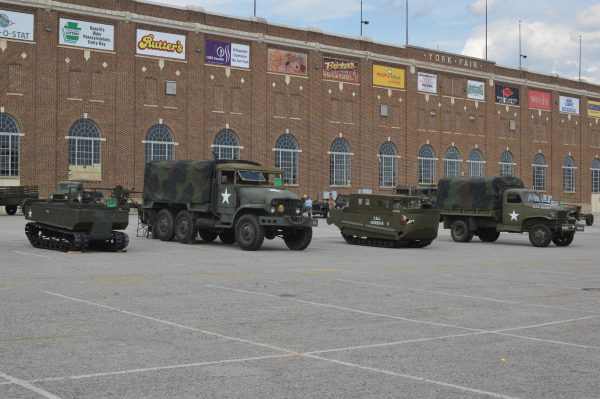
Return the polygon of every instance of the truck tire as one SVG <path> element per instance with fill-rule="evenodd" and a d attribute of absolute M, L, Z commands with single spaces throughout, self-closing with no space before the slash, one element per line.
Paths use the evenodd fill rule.
<path fill-rule="evenodd" d="M 197 233 L 197 230 L 192 217 L 190 213 L 186 210 L 181 210 L 177 215 L 175 220 L 174 233 L 176 239 L 180 242 L 186 244 L 193 242 Z"/>
<path fill-rule="evenodd" d="M 172 211 L 168 209 L 161 209 L 158 213 L 155 220 L 153 224 L 153 236 L 163 241 L 171 241 L 174 236 L 174 216 Z"/>
<path fill-rule="evenodd" d="M 486 242 L 494 242 L 499 238 L 500 234 L 500 232 L 498 232 L 492 229 L 481 229 L 483 230 L 479 230 L 479 237 L 481 241 Z"/>
<path fill-rule="evenodd" d="M 222 243 L 225 244 L 231 244 L 235 243 L 236 240 L 235 231 L 234 229 L 225 229 L 219 234 L 219 238 Z"/>
<path fill-rule="evenodd" d="M 235 237 L 241 249 L 249 251 L 253 251 L 260 248 L 264 240 L 264 227 L 260 224 L 257 216 L 252 214 L 248 214 L 241 216 L 236 225 L 235 232 Z"/>
<path fill-rule="evenodd" d="M 587 216 L 586 214 L 585 221 L 587 226 L 592 226 L 594 222 L 594 215 L 592 214 L 588 214 Z"/>
<path fill-rule="evenodd" d="M 7 205 L 6 207 L 5 205 L 5 210 L 8 215 L 13 215 L 15 214 L 17 210 L 17 206 L 15 205 Z"/>
<path fill-rule="evenodd" d="M 292 250 L 302 250 L 306 249 L 309 245 L 312 239 L 312 227 L 307 227 L 302 229 L 288 229 L 284 231 L 283 236 L 284 241 L 287 247 Z"/>
<path fill-rule="evenodd" d="M 451 225 L 451 235 L 454 241 L 459 242 L 463 242 L 463 243 L 471 241 L 473 237 L 473 233 L 469 231 L 467 223 L 465 220 L 460 219 L 455 221 Z"/>
<path fill-rule="evenodd" d="M 529 232 L 529 237 L 531 244 L 537 247 L 547 247 L 552 240 L 552 232 L 549 227 L 544 224 L 540 223 L 533 226 Z"/>
<path fill-rule="evenodd" d="M 574 232 L 562 232 L 564 233 L 556 234 L 552 239 L 552 241 L 556 246 L 563 247 L 567 246 L 571 244 L 574 238 Z"/>
<path fill-rule="evenodd" d="M 218 234 L 214 232 L 205 230 L 198 230 L 198 232 L 200 236 L 203 241 L 208 243 L 212 242 L 217 238 Z"/>

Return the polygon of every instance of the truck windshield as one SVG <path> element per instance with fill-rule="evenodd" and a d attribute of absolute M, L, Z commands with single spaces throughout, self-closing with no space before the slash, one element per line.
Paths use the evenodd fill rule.
<path fill-rule="evenodd" d="M 249 171 L 240 170 L 238 173 L 239 179 L 241 183 L 261 184 L 266 182 L 265 176 L 259 171 Z"/>
<path fill-rule="evenodd" d="M 538 203 L 543 202 L 542 196 L 539 194 L 535 192 L 526 192 L 524 196 L 526 201 L 527 202 L 534 203 Z"/>

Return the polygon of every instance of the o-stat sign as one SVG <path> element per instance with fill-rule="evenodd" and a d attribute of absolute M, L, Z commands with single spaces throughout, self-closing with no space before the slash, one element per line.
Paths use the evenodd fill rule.
<path fill-rule="evenodd" d="M 168 33 L 137 29 L 136 48 L 136 54 L 143 55 L 184 60 L 186 57 L 186 37 L 183 35 L 172 34 Z"/>

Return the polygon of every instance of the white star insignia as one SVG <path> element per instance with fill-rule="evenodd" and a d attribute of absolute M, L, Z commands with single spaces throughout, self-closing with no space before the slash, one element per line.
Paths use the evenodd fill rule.
<path fill-rule="evenodd" d="M 78 195 L 77 199 L 80 204 L 82 201 L 82 196 L 80 195 Z"/>
<path fill-rule="evenodd" d="M 222 199 L 222 203 L 226 203 L 229 204 L 229 197 L 232 195 L 228 193 L 228 189 L 226 188 L 224 193 L 221 193 Z"/>
<path fill-rule="evenodd" d="M 514 210 L 508 215 L 511 217 L 511 221 L 517 221 L 518 219 L 519 214 Z"/>
<path fill-rule="evenodd" d="M 28 212 L 28 215 L 30 219 L 32 216 L 32 211 L 31 208 Z"/>

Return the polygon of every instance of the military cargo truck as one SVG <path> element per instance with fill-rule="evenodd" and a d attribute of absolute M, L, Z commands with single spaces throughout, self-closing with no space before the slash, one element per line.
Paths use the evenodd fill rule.
<path fill-rule="evenodd" d="M 335 224 L 340 230 L 343 238 L 350 244 L 389 247 L 411 247 L 420 248 L 430 245 L 437 236 L 440 210 L 434 209 L 426 198 L 419 196 L 351 194 L 347 196 L 337 196 L 340 201 L 336 203 L 336 207 L 330 210 L 327 220 L 327 224 Z M 343 203 L 341 199 L 347 200 Z"/>
<path fill-rule="evenodd" d="M 255 162 L 238 160 L 183 160 L 153 162 L 147 163 L 145 168 L 143 202 L 139 209 L 140 222 L 149 227 L 153 237 L 165 241 L 177 240 L 183 243 L 191 243 L 199 233 L 203 241 L 210 242 L 219 237 L 223 243 L 232 244 L 236 242 L 244 250 L 258 250 L 265 240 L 282 237 L 287 247 L 293 250 L 302 250 L 308 247 L 312 238 L 312 226 L 317 226 L 317 221 L 303 215 L 301 198 L 283 188 L 283 170 L 264 167 Z"/>
<path fill-rule="evenodd" d="M 584 227 L 576 219 L 569 215 L 569 209 L 544 201 L 541 195 L 533 190 L 524 188 L 523 182 L 519 178 L 505 176 L 503 177 L 466 177 L 446 178 L 439 180 L 437 200 L 444 222 L 444 228 L 450 229 L 453 240 L 457 242 L 469 242 L 476 234 L 482 241 L 493 242 L 497 240 L 501 232 L 520 233 L 528 233 L 531 244 L 537 247 L 547 247 L 551 241 L 558 246 L 569 246 L 573 240 L 576 231 L 583 231 Z"/>
<path fill-rule="evenodd" d="M 4 206 L 5 210 L 8 215 L 13 215 L 17 212 L 17 207 L 26 199 L 38 199 L 38 186 L 14 186 L 12 187 L 0 187 L 0 206 Z"/>

